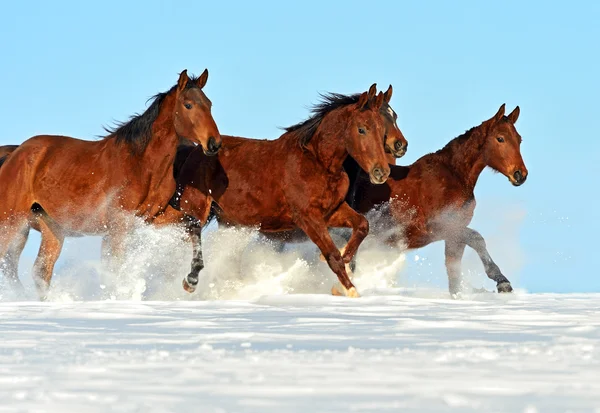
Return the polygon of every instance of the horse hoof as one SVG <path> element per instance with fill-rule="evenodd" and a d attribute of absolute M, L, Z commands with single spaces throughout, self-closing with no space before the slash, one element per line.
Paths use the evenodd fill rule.
<path fill-rule="evenodd" d="M 450 294 L 451 298 L 451 299 L 456 300 L 461 300 L 463 299 L 463 295 L 461 291 L 457 291 L 459 292 L 452 293 Z"/>
<path fill-rule="evenodd" d="M 191 293 L 193 293 L 194 292 L 196 288 L 188 283 L 186 279 L 184 279 L 183 282 L 183 288 L 186 292 Z"/>
<path fill-rule="evenodd" d="M 334 296 L 344 296 L 334 285 L 331 289 L 331 294 Z"/>
<path fill-rule="evenodd" d="M 360 296 L 356 290 L 355 287 L 352 287 L 346 291 L 346 296 L 352 298 L 359 298 Z"/>
<path fill-rule="evenodd" d="M 511 285 L 510 282 L 501 282 L 503 283 L 499 283 L 497 286 L 498 293 L 510 293 L 514 290 L 513 289 Z"/>

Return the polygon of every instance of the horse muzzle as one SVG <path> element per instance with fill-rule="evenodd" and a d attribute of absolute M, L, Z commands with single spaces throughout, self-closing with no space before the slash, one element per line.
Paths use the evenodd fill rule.
<path fill-rule="evenodd" d="M 377 165 L 379 166 L 376 166 L 371 170 L 369 174 L 371 183 L 376 184 L 383 184 L 387 179 L 389 177 L 390 171 L 389 167 L 384 167 Z"/>
<path fill-rule="evenodd" d="M 526 180 L 528 176 L 528 171 L 526 170 L 518 170 L 514 172 L 512 176 L 509 176 L 509 180 L 513 185 L 514 186 L 521 186 Z"/>
<path fill-rule="evenodd" d="M 207 144 L 207 148 L 203 152 L 208 156 L 212 156 L 216 155 L 219 151 L 222 145 L 222 143 L 219 139 L 219 141 L 214 137 L 210 137 Z"/>

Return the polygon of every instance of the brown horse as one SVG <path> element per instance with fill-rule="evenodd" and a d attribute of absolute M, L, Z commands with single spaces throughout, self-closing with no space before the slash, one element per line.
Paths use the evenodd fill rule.
<path fill-rule="evenodd" d="M 390 177 L 384 185 L 375 186 L 370 184 L 355 161 L 348 157 L 344 165 L 347 170 L 359 173 L 354 190 L 346 201 L 356 211 L 366 213 L 376 207 L 388 203 L 391 218 L 400 231 L 387 241 L 394 242 L 402 240 L 409 249 L 420 248 L 439 240 L 445 241 L 446 266 L 449 279 L 449 289 L 452 295 L 461 290 L 461 260 L 466 244 L 474 249 L 482 260 L 487 276 L 497 283 L 498 292 L 512 292 L 512 286 L 488 253 L 484 239 L 478 232 L 468 227 L 472 219 L 475 207 L 474 188 L 481 173 L 487 166 L 505 175 L 514 186 L 521 186 L 529 175 L 520 153 L 521 137 L 515 127 L 520 111 L 518 105 L 509 115 L 504 117 L 506 105 L 502 105 L 495 116 L 451 141 L 442 150 L 423 156 L 410 166 L 392 166 Z"/>
<path fill-rule="evenodd" d="M 3 232 L 0 242 L 0 252 L 6 277 L 16 288 L 22 288 L 16 267 L 31 226 L 40 231 L 42 238 L 40 250 L 34 266 L 34 279 L 41 298 L 45 298 L 51 279 L 54 265 L 60 254 L 65 236 L 111 234 L 111 239 L 118 243 L 127 221 L 124 214 L 135 215 L 150 220 L 164 210 L 175 191 L 176 185 L 173 175 L 173 165 L 180 136 L 199 144 L 207 155 L 216 155 L 221 145 L 220 134 L 211 114 L 211 103 L 202 90 L 208 79 L 208 70 L 197 78 L 189 78 L 185 70 L 181 73 L 177 84 L 167 92 L 156 95 L 146 111 L 119 125 L 101 141 L 86 141 L 63 136 L 36 136 L 24 142 L 5 159 L 0 171 L 0 187 L 4 190 L 0 202 L 0 226 Z"/>
<path fill-rule="evenodd" d="M 178 175 L 178 196 L 157 223 L 175 223 L 186 217 L 193 217 L 199 221 L 198 225 L 188 223 L 194 245 L 194 256 L 191 273 L 182 281 L 186 290 L 192 293 L 198 282 L 198 273 L 203 267 L 200 238 L 202 226 L 207 220 L 213 199 L 219 205 L 220 219 L 230 225 L 253 226 L 267 232 L 286 231 L 299 228 L 319 247 L 332 271 L 338 276 L 346 295 L 357 298 L 358 294 L 347 274 L 344 263 L 349 261 L 368 232 L 368 222 L 364 217 L 351 209 L 344 201 L 348 188 L 348 177 L 341 166 L 350 153 L 374 184 L 383 184 L 390 173 L 384 148 L 385 122 L 379 111 L 384 103 L 384 93 L 377 95 L 374 84 L 367 93 L 350 96 L 331 94 L 325 95 L 324 100 L 313 109 L 313 115 L 305 121 L 290 127 L 277 140 L 257 140 L 223 135 L 223 148 L 218 157 L 210 159 L 199 151 L 181 148 L 184 162 Z M 351 227 L 353 231 L 344 256 L 340 254 L 326 229 L 331 226 Z"/>

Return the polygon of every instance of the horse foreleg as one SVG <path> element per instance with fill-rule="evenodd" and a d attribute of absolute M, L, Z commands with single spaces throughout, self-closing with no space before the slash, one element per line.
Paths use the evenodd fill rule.
<path fill-rule="evenodd" d="M 482 262 L 486 273 L 488 277 L 497 283 L 497 288 L 499 293 L 508 293 L 513 291 L 510 281 L 503 275 L 499 268 L 493 260 L 488 252 L 484 238 L 482 237 L 480 233 L 470 228 L 465 228 L 463 231 L 463 235 L 465 243 L 474 250 L 476 251 Z"/>
<path fill-rule="evenodd" d="M 38 222 L 39 229 L 41 233 L 41 243 L 39 252 L 34 264 L 33 277 L 40 298 L 43 302 L 47 297 L 47 293 L 49 289 L 55 264 L 61 252 L 64 240 L 64 236 L 58 227 L 48 220 L 41 218 Z"/>
<path fill-rule="evenodd" d="M 461 262 L 466 244 L 463 242 L 452 238 L 445 241 L 445 263 L 447 271 L 449 284 L 449 292 L 453 297 L 461 292 L 462 273 L 461 268 Z"/>
<path fill-rule="evenodd" d="M 343 287 L 345 295 L 349 297 L 359 297 L 359 295 L 347 274 L 344 261 L 340 252 L 331 238 L 327 229 L 327 225 L 323 220 L 315 219 L 309 219 L 298 222 L 298 225 L 317 246 L 320 250 L 332 271 L 337 275 L 338 279 Z M 335 290 L 331 291 L 335 294 Z"/>
<path fill-rule="evenodd" d="M 181 197 L 180 204 L 181 211 L 178 211 L 171 207 L 167 208 L 167 215 L 170 210 L 173 217 L 183 214 L 183 223 L 185 224 L 189 238 L 193 246 L 193 254 L 190 273 L 185 277 L 182 283 L 185 290 L 190 293 L 194 292 L 197 286 L 199 273 L 204 267 L 202 252 L 201 235 L 202 228 L 207 222 L 210 212 L 213 199 L 202 191 L 192 186 L 187 186 L 184 191 Z"/>
<path fill-rule="evenodd" d="M 193 247 L 193 254 L 190 273 L 183 279 L 183 289 L 190 293 L 194 292 L 197 286 L 199 279 L 199 273 L 204 267 L 201 238 L 202 226 L 198 221 L 191 220 L 186 226 L 187 226 L 188 235 Z"/>
<path fill-rule="evenodd" d="M 351 262 L 361 244 L 369 232 L 369 224 L 367 219 L 362 215 L 354 210 L 345 202 L 332 214 L 327 223 L 328 227 L 343 228 L 352 228 L 352 233 L 345 247 L 342 248 L 341 252 L 344 263 L 347 264 Z"/>
<path fill-rule="evenodd" d="M 352 228 L 351 236 L 346 240 L 346 244 L 340 251 L 345 264 L 346 272 L 350 274 L 354 272 L 356 266 L 355 255 L 360 245 L 369 232 L 369 224 L 366 218 L 354 210 L 345 201 L 334 213 L 329 219 L 327 223 L 328 227 L 341 228 Z M 323 260 L 325 258 L 321 256 Z"/>
<path fill-rule="evenodd" d="M 109 271 L 116 273 L 121 270 L 126 254 L 126 241 L 128 230 L 119 226 L 115 226 L 102 238 L 101 251 L 101 259 Z"/>

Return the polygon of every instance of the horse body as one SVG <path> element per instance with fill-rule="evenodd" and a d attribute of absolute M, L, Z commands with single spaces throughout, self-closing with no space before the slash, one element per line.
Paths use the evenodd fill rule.
<path fill-rule="evenodd" d="M 211 154 L 220 148 L 220 136 L 211 115 L 209 101 L 201 91 L 208 76 L 207 70 L 199 79 L 189 79 L 185 70 L 180 76 L 178 83 L 169 92 L 157 95 L 148 110 L 115 129 L 104 140 L 93 142 L 62 136 L 39 135 L 31 138 L 22 144 L 9 155 L 0 169 L 0 182 L 5 192 L 0 199 L 0 223 L 5 231 L 0 241 L 0 253 L 7 278 L 19 287 L 17 270 L 18 258 L 25 244 L 31 226 L 42 233 L 42 243 L 34 268 L 34 278 L 41 297 L 45 296 L 51 278 L 54 265 L 60 253 L 65 235 L 118 233 L 125 230 L 126 220 L 123 216 L 134 214 L 149 220 L 166 207 L 175 190 L 173 164 L 180 135 L 202 145 L 203 150 Z M 122 237 L 112 236 L 116 243 Z"/>
<path fill-rule="evenodd" d="M 341 170 L 341 166 L 332 164 L 326 166 L 319 162 L 318 156 L 309 156 L 295 149 L 299 145 L 292 134 L 274 141 L 258 141 L 250 139 L 223 136 L 225 150 L 219 160 L 229 180 L 229 186 L 215 200 L 221 209 L 219 220 L 225 223 L 247 226 L 259 226 L 261 231 L 270 232 L 285 231 L 296 227 L 295 223 L 299 216 L 307 215 L 310 209 L 319 209 L 326 220 L 344 200 L 349 182 L 347 175 Z M 262 166 L 278 173 L 262 174 L 259 168 L 252 168 L 252 159 L 264 159 Z M 287 156 L 276 156 L 286 152 Z"/>
<path fill-rule="evenodd" d="M 97 235 L 106 233 L 116 210 L 122 210 L 144 217 L 152 216 L 165 207 L 175 189 L 175 183 L 172 177 L 173 160 L 175 156 L 176 136 L 161 141 L 161 146 L 148 147 L 144 158 L 155 159 L 157 152 L 162 152 L 162 159 L 151 170 L 147 161 L 132 162 L 132 155 L 113 139 L 90 142 L 62 136 L 36 136 L 23 143 L 7 160 L 0 170 L 0 180 L 11 179 L 11 186 L 26 187 L 28 191 L 7 191 L 2 206 L 8 211 L 17 211 L 23 205 L 31 207 L 35 205 L 40 208 L 66 231 L 83 235 Z M 64 192 L 69 194 L 68 202 L 63 196 Z"/>

